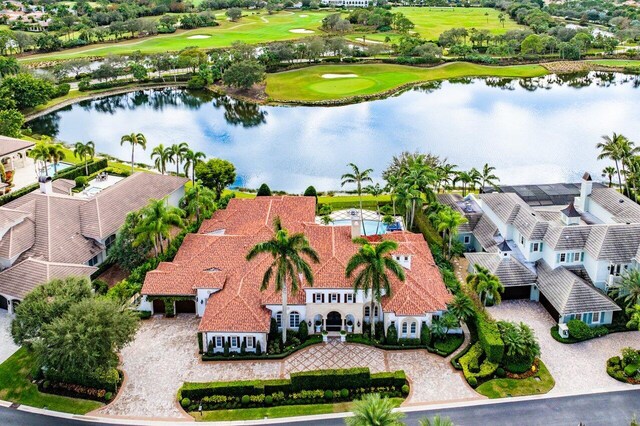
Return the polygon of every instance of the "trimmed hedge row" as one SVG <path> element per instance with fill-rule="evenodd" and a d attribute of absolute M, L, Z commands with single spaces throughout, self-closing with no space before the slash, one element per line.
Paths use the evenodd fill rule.
<path fill-rule="evenodd" d="M 347 389 L 352 390 L 360 388 L 393 387 L 400 389 L 408 383 L 404 371 L 400 370 L 395 372 L 371 374 L 369 368 L 353 368 L 348 369 L 320 370 L 296 373 L 292 373 L 290 379 L 239 381 L 228 382 L 184 383 L 177 395 L 179 402 L 186 398 L 192 401 L 199 401 L 206 397 L 218 395 L 241 397 L 245 395 L 269 395 L 275 393 L 282 392 L 286 394 L 298 392 L 304 390 L 318 390 Z"/>
<path fill-rule="evenodd" d="M 489 320 L 484 313 L 478 312 L 474 319 L 475 324 L 478 334 L 479 341 L 489 361 L 498 364 L 501 362 L 504 354 L 504 343 L 497 325 L 495 322 Z"/>

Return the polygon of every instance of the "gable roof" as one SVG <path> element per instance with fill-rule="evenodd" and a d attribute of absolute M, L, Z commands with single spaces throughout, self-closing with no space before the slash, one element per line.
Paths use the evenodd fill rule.
<path fill-rule="evenodd" d="M 636 203 L 612 188 L 603 187 L 605 188 L 593 188 L 591 193 L 589 196 L 590 200 L 596 203 L 612 215 L 613 220 L 622 223 L 640 223 L 640 206 Z"/>
<path fill-rule="evenodd" d="M 498 277 L 500 281 L 505 287 L 525 285 L 529 285 L 535 282 L 537 277 L 535 273 L 516 259 L 512 257 L 504 257 L 497 253 L 465 253 L 464 255 L 472 266 L 477 264 L 488 269 L 490 273 Z"/>

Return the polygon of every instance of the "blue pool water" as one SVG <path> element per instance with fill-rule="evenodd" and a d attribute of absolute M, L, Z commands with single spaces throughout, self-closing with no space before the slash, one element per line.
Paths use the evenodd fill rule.
<path fill-rule="evenodd" d="M 385 224 L 374 220 L 365 220 L 363 223 L 363 232 L 367 235 L 372 235 L 376 234 L 376 229 L 377 227 L 378 234 L 382 234 L 386 233 L 387 227 Z M 334 226 L 346 226 L 351 224 L 351 219 L 345 219 L 343 220 L 335 220 L 333 223 Z"/>
<path fill-rule="evenodd" d="M 59 162 L 55 168 L 56 169 L 58 173 L 63 170 L 73 167 L 73 164 L 61 162 Z M 50 176 L 54 176 L 54 165 L 52 164 L 48 164 L 47 169 L 47 175 Z"/>

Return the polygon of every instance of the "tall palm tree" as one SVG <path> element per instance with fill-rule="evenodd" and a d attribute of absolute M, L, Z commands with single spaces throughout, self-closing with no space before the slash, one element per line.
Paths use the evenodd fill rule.
<path fill-rule="evenodd" d="M 133 175 L 134 169 L 134 155 L 136 146 L 140 146 L 143 150 L 146 149 L 147 140 L 145 136 L 141 133 L 133 133 L 126 135 L 122 135 L 120 143 L 121 146 L 127 143 L 131 144 L 132 151 L 131 152 L 131 172 Z"/>
<path fill-rule="evenodd" d="M 499 179 L 493 172 L 497 168 L 490 166 L 486 162 L 480 173 L 481 182 L 480 187 L 483 188 L 488 185 L 490 185 L 495 188 Z"/>
<path fill-rule="evenodd" d="M 196 222 L 199 223 L 202 216 L 209 216 L 214 212 L 216 207 L 215 201 L 215 193 L 210 189 L 203 185 L 198 181 L 187 190 L 184 196 L 180 201 L 180 205 L 188 217 L 194 217 Z"/>
<path fill-rule="evenodd" d="M 372 169 L 366 169 L 362 171 L 353 163 L 348 163 L 348 166 L 352 168 L 352 173 L 347 173 L 342 175 L 341 180 L 342 180 L 341 185 L 342 187 L 347 184 L 356 184 L 356 188 L 359 199 L 360 213 L 361 221 L 363 228 L 365 237 L 366 235 L 366 229 L 364 226 L 363 212 L 362 197 L 362 182 L 372 182 L 370 175 L 373 171 Z"/>
<path fill-rule="evenodd" d="M 60 161 L 65 159 L 65 153 L 64 148 L 62 144 L 56 143 L 58 144 L 51 144 L 48 146 L 49 152 L 49 158 L 52 162 L 54 166 L 54 175 L 57 174 L 57 167 Z"/>
<path fill-rule="evenodd" d="M 463 171 L 459 171 L 453 179 L 452 184 L 455 186 L 457 182 L 462 182 L 463 197 L 466 196 L 467 186 L 467 185 L 472 183 L 473 181 L 473 176 L 469 173 L 471 172 Z"/>
<path fill-rule="evenodd" d="M 636 269 L 632 269 L 625 272 L 621 275 L 620 280 L 612 285 L 609 290 L 611 297 L 622 303 L 625 308 L 638 304 L 640 304 L 640 271 Z"/>
<path fill-rule="evenodd" d="M 180 142 L 182 143 L 172 145 L 168 148 L 169 156 L 172 162 L 176 163 L 176 175 L 180 174 L 179 173 L 179 169 L 182 159 L 189 149 L 187 144 L 184 142 Z"/>
<path fill-rule="evenodd" d="M 154 161 L 154 167 L 164 175 L 166 171 L 166 165 L 170 158 L 169 148 L 165 148 L 163 144 L 160 144 L 153 148 L 150 158 Z"/>
<path fill-rule="evenodd" d="M 95 154 L 95 145 L 93 141 L 88 141 L 87 143 L 77 142 L 74 146 L 73 152 L 75 157 L 84 159 L 85 167 L 85 175 L 89 176 L 88 167 L 88 158 L 93 159 Z"/>
<path fill-rule="evenodd" d="M 470 182 L 472 191 L 473 190 L 475 190 L 476 186 L 480 184 L 482 179 L 482 174 L 474 167 L 470 169 L 469 174 L 471 180 Z"/>
<path fill-rule="evenodd" d="M 448 235 L 448 245 L 447 254 L 450 259 L 452 255 L 453 236 L 457 235 L 459 226 L 467 222 L 467 219 L 461 214 L 451 208 L 447 209 L 441 209 L 437 215 L 438 219 L 437 230 L 443 233 L 443 237 L 446 231 Z"/>
<path fill-rule="evenodd" d="M 347 426 L 403 426 L 401 420 L 405 415 L 401 412 L 393 411 L 394 407 L 393 403 L 387 398 L 381 398 L 380 394 L 367 394 L 363 396 L 361 400 L 354 402 L 353 409 L 353 416 L 345 418 L 345 422 Z"/>
<path fill-rule="evenodd" d="M 176 226 L 182 228 L 184 225 L 182 220 L 183 212 L 178 208 L 167 206 L 166 197 L 162 199 L 152 200 L 142 209 L 142 216 L 140 222 L 134 230 L 135 239 L 133 245 L 137 246 L 141 244 L 145 241 L 152 241 L 154 248 L 155 256 L 164 251 L 163 245 L 165 239 L 170 242 L 170 232 L 171 226 Z"/>
<path fill-rule="evenodd" d="M 501 293 L 504 292 L 504 288 L 498 277 L 490 273 L 488 269 L 476 264 L 474 267 L 475 269 L 475 273 L 468 275 L 466 281 L 471 290 L 478 294 L 484 306 L 490 298 L 492 300 L 497 304 L 501 302 Z"/>
<path fill-rule="evenodd" d="M 620 134 L 614 132 L 611 137 L 607 135 L 602 135 L 603 142 L 596 143 L 596 148 L 600 150 L 600 154 L 596 157 L 600 160 L 603 159 L 608 158 L 614 161 L 615 163 L 616 172 L 618 176 L 619 187 L 622 188 L 621 176 L 620 171 L 619 163 L 622 159 L 623 155 L 621 148 L 621 143 L 625 141 L 626 137 Z"/>
<path fill-rule="evenodd" d="M 375 198 L 377 218 L 376 225 L 376 230 L 375 234 L 378 235 L 379 227 L 381 219 L 380 215 L 379 202 L 378 197 L 384 193 L 384 189 L 377 182 L 375 185 L 369 185 L 364 188 L 364 193 L 365 192 L 371 195 Z"/>
<path fill-rule="evenodd" d="M 448 308 L 448 312 L 452 313 L 460 321 L 466 321 L 475 315 L 475 309 L 472 300 L 465 294 L 460 293 L 455 295 L 453 299 L 447 306 Z"/>
<path fill-rule="evenodd" d="M 605 177 L 605 175 L 608 179 L 608 187 L 611 188 L 612 186 L 612 181 L 613 177 L 616 173 L 616 169 L 612 166 L 606 166 L 602 171 L 602 176 Z"/>
<path fill-rule="evenodd" d="M 184 167 L 185 174 L 188 178 L 189 170 L 191 170 L 192 180 L 192 184 L 195 184 L 195 169 L 197 164 L 202 162 L 206 157 L 205 153 L 198 151 L 187 150 L 187 151 L 184 155 L 185 162 Z"/>
<path fill-rule="evenodd" d="M 38 170 L 38 162 L 41 161 L 44 165 L 45 176 L 48 176 L 48 163 L 50 156 L 49 143 L 42 141 L 37 143 L 29 153 L 28 155 L 35 160 L 36 164 L 36 170 Z M 40 174 L 42 169 L 37 172 Z"/>
<path fill-rule="evenodd" d="M 292 294 L 296 294 L 300 287 L 301 279 L 301 274 L 309 286 L 313 286 L 314 278 L 311 268 L 305 257 L 316 263 L 320 261 L 317 253 L 311 246 L 303 233 L 297 233 L 290 235 L 287 229 L 283 228 L 280 218 L 276 217 L 273 224 L 275 235 L 270 240 L 259 243 L 252 247 L 246 256 L 247 262 L 264 253 L 269 254 L 273 260 L 265 272 L 263 278 L 260 289 L 262 291 L 266 290 L 275 274 L 274 284 L 276 292 L 280 292 L 282 296 L 282 341 L 286 343 L 286 333 L 288 326 L 287 303 L 287 280 L 290 284 Z"/>
<path fill-rule="evenodd" d="M 629 192 L 629 184 L 631 184 L 635 194 L 635 184 L 633 179 L 629 179 L 629 170 L 630 166 L 634 159 L 640 152 L 640 148 L 635 146 L 633 142 L 626 138 L 625 138 L 619 142 L 620 160 L 621 160 L 622 172 L 625 177 L 625 181 L 627 189 L 627 195 Z"/>
<path fill-rule="evenodd" d="M 404 270 L 400 264 L 390 256 L 390 253 L 397 249 L 399 245 L 394 241 L 388 239 L 376 244 L 370 244 L 368 240 L 364 238 L 358 238 L 353 241 L 361 246 L 358 251 L 350 259 L 346 267 L 345 276 L 350 279 L 356 270 L 358 270 L 353 283 L 355 293 L 361 288 L 367 298 L 371 293 L 370 312 L 370 318 L 371 336 L 375 336 L 374 310 L 375 302 L 380 303 L 383 293 L 388 296 L 391 294 L 391 287 L 389 273 L 401 281 L 405 280 Z"/>

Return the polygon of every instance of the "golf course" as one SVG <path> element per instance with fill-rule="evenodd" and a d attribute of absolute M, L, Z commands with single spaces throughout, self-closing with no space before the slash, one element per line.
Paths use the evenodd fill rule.
<path fill-rule="evenodd" d="M 488 76 L 521 78 L 542 76 L 548 73 L 541 65 L 487 66 L 461 62 L 454 62 L 431 68 L 424 68 L 387 64 L 335 65 L 316 66 L 268 75 L 266 81 L 266 92 L 270 99 L 280 102 L 315 102 L 330 101 L 384 93 L 410 84 L 455 78 Z"/>

